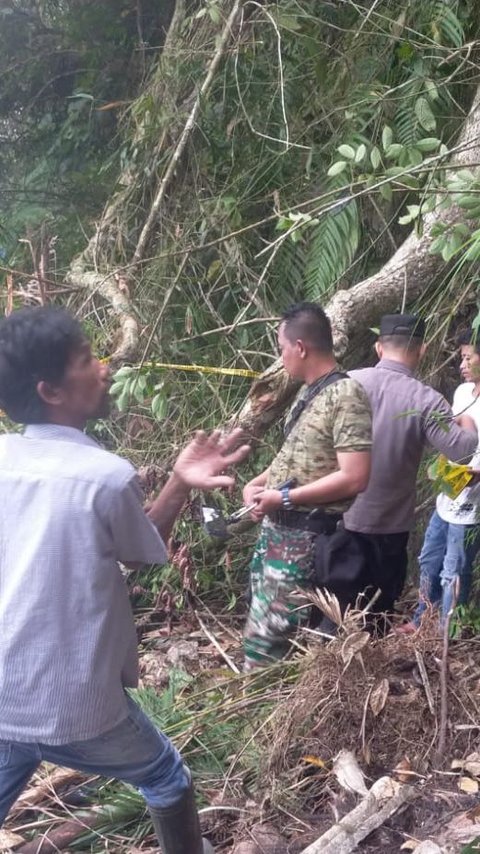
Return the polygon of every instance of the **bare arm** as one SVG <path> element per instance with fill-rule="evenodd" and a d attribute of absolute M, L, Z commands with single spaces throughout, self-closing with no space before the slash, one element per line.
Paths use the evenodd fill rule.
<path fill-rule="evenodd" d="M 208 435 L 200 430 L 194 438 L 183 450 L 175 462 L 172 474 L 158 496 L 148 509 L 147 514 L 157 528 L 163 540 L 167 541 L 176 520 L 191 489 L 196 488 L 207 490 L 231 486 L 234 482 L 234 478 L 223 473 L 226 468 L 243 460 L 251 450 L 248 445 L 238 446 L 243 434 L 242 430 L 237 429 L 223 436 L 219 430 Z"/>
<path fill-rule="evenodd" d="M 477 430 L 476 425 L 472 417 L 465 413 L 464 414 L 456 416 L 454 420 L 461 427 L 465 430 L 477 435 Z"/>
<path fill-rule="evenodd" d="M 355 496 L 366 488 L 369 480 L 371 456 L 369 451 L 353 451 L 351 452 L 337 452 L 338 470 L 330 474 L 304 485 L 293 488 L 289 492 L 289 497 L 293 505 L 309 505 L 316 506 L 330 503 Z M 259 495 L 255 515 L 258 518 L 282 506 L 282 496 L 278 490 L 268 489 Z"/>
<path fill-rule="evenodd" d="M 443 454 L 452 461 L 467 464 L 477 448 L 478 438 L 475 425 L 471 417 L 467 413 L 461 414 L 453 419 L 451 410 L 445 402 L 441 400 L 440 406 L 426 418 L 425 434 L 428 443 L 436 450 Z"/>

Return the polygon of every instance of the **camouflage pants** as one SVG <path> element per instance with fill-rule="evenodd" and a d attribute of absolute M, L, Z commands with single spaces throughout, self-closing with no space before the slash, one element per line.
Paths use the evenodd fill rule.
<path fill-rule="evenodd" d="M 277 526 L 265 518 L 251 563 L 251 603 L 244 634 L 245 671 L 271 663 L 284 657 L 290 648 L 289 638 L 294 634 L 297 627 L 308 622 L 311 607 L 299 589 L 308 585 L 312 576 L 313 544 L 314 535 L 310 532 Z"/>

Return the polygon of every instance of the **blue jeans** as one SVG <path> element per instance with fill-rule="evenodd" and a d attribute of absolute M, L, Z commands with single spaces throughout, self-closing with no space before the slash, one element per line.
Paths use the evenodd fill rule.
<path fill-rule="evenodd" d="M 189 777 L 179 753 L 166 736 L 159 731 L 133 700 L 128 697 L 129 715 L 117 726 L 96 738 L 55 746 L 38 743 L 19 743 L 0 740 L 0 826 L 14 802 L 26 785 L 42 760 L 81 771 L 119 779 L 136 787 L 151 807 L 168 807 L 178 801 L 189 785 Z"/>
<path fill-rule="evenodd" d="M 467 604 L 470 593 L 473 563 L 480 548 L 480 525 L 462 525 L 445 522 L 435 510 L 428 525 L 419 559 L 420 569 L 420 600 L 412 620 L 418 627 L 422 616 L 429 603 L 440 608 L 442 622 L 450 610 L 454 602 L 458 583 L 458 596 L 455 604 Z"/>

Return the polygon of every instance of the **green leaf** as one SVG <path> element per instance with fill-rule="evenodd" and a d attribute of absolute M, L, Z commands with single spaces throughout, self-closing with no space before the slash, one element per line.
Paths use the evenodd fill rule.
<path fill-rule="evenodd" d="M 165 393 L 162 391 L 153 397 L 151 404 L 151 408 L 153 416 L 157 420 L 162 420 L 166 417 L 168 410 L 168 399 Z"/>
<path fill-rule="evenodd" d="M 208 13 L 213 23 L 218 24 L 220 23 L 222 19 L 221 14 L 217 6 L 211 4 L 208 8 Z"/>
<path fill-rule="evenodd" d="M 458 223 L 453 226 L 452 232 L 453 231 L 465 238 L 471 237 L 471 231 L 467 225 L 463 223 Z M 433 234 L 433 227 L 430 232 Z"/>
<path fill-rule="evenodd" d="M 447 226 L 443 223 L 439 222 L 432 224 L 431 231 L 431 236 L 435 238 L 436 237 L 445 233 Z"/>
<path fill-rule="evenodd" d="M 472 211 L 477 209 L 480 205 L 480 195 L 476 194 L 461 195 L 457 200 L 456 199 L 458 206 L 467 211 Z"/>
<path fill-rule="evenodd" d="M 418 166 L 423 162 L 423 158 L 422 153 L 415 147 L 411 147 L 408 152 L 408 157 L 409 163 L 413 166 Z"/>
<path fill-rule="evenodd" d="M 124 412 L 128 407 L 129 402 L 130 398 L 130 393 L 128 388 L 124 388 L 123 392 L 119 396 L 116 401 L 116 406 L 120 412 Z"/>
<path fill-rule="evenodd" d="M 358 164 L 362 162 L 365 157 L 367 149 L 366 150 L 366 145 L 362 143 L 358 147 L 355 154 L 355 163 Z"/>
<path fill-rule="evenodd" d="M 430 254 L 441 254 L 446 243 L 446 237 L 442 234 L 437 237 L 432 243 L 430 247 Z"/>
<path fill-rule="evenodd" d="M 431 152 L 437 149 L 440 144 L 440 140 L 434 137 L 428 137 L 416 141 L 415 146 L 418 150 L 424 153 L 427 152 Z"/>
<path fill-rule="evenodd" d="M 113 376 L 115 382 L 121 379 L 124 379 L 131 376 L 135 372 L 135 368 L 128 366 L 123 366 L 115 372 L 114 377 Z"/>
<path fill-rule="evenodd" d="M 438 88 L 437 87 L 433 80 L 427 78 L 424 82 L 424 87 L 430 100 L 438 100 L 439 96 Z"/>
<path fill-rule="evenodd" d="M 329 169 L 327 173 L 328 177 L 333 177 L 343 172 L 347 166 L 347 162 L 343 160 L 335 162 Z"/>
<path fill-rule="evenodd" d="M 375 145 L 370 152 L 370 157 L 371 163 L 374 169 L 378 169 L 381 163 L 381 154 L 379 148 Z"/>
<path fill-rule="evenodd" d="M 123 391 L 124 387 L 124 383 L 122 382 L 114 382 L 111 386 L 109 392 L 111 396 L 115 397 L 117 396 Z"/>
<path fill-rule="evenodd" d="M 450 233 L 441 252 L 442 257 L 445 262 L 448 262 L 456 255 L 462 244 L 463 240 L 452 233 Z M 467 260 L 477 260 L 472 258 L 468 259 L 467 257 L 468 253 L 467 251 L 466 256 Z M 480 242 L 478 245 L 478 251 L 480 255 Z M 474 243 L 471 248 L 473 249 Z"/>
<path fill-rule="evenodd" d="M 390 183 L 386 183 L 379 187 L 379 191 L 381 195 L 387 202 L 391 202 L 393 198 L 393 191 Z"/>
<path fill-rule="evenodd" d="M 420 205 L 407 205 L 408 213 L 402 216 L 398 219 L 399 224 L 408 224 L 418 216 L 420 212 Z"/>
<path fill-rule="evenodd" d="M 389 126 L 385 126 L 382 133 L 382 146 L 384 151 L 387 151 L 391 145 L 393 141 L 393 132 Z"/>
<path fill-rule="evenodd" d="M 393 167 L 389 167 L 386 171 L 385 174 L 390 177 L 396 177 L 400 175 L 405 171 L 403 167 L 399 166 L 391 166 Z"/>
<path fill-rule="evenodd" d="M 345 144 L 341 144 L 337 149 L 340 155 L 348 160 L 353 160 L 355 157 L 355 150 L 352 146 Z"/>
<path fill-rule="evenodd" d="M 426 97 L 421 96 L 416 100 L 414 110 L 415 108 L 415 113 L 420 124 L 424 130 L 431 131 L 436 129 L 436 120 L 434 114 Z"/>
<path fill-rule="evenodd" d="M 400 183 L 411 189 L 418 190 L 420 186 L 419 180 L 409 174 L 403 174 L 399 182 Z"/>
<path fill-rule="evenodd" d="M 289 217 L 280 216 L 277 221 L 277 223 L 275 227 L 276 230 L 282 231 L 286 231 L 291 227 L 292 223 Z"/>
<path fill-rule="evenodd" d="M 468 261 L 477 261 L 480 257 L 480 240 L 476 239 L 472 243 L 465 253 L 465 259 Z"/>
<path fill-rule="evenodd" d="M 392 143 L 385 151 L 387 158 L 392 159 L 396 159 L 404 150 L 404 146 L 398 143 Z"/>

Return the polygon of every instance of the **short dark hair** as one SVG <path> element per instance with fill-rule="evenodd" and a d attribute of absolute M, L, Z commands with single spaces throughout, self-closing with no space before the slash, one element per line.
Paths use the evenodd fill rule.
<path fill-rule="evenodd" d="M 64 309 L 51 306 L 19 309 L 0 321 L 0 406 L 14 422 L 26 424 L 42 423 L 45 419 L 45 410 L 43 402 L 37 392 L 36 385 L 42 380 L 55 384 L 61 383 L 70 358 L 86 339 L 79 322 Z"/>
<path fill-rule="evenodd" d="M 330 321 L 325 312 L 318 304 L 305 301 L 291 305 L 283 314 L 282 318 L 285 334 L 290 341 L 301 339 L 315 349 L 322 353 L 331 353 L 333 349 L 333 339 Z"/>
<path fill-rule="evenodd" d="M 480 337 L 477 330 L 474 330 L 471 328 L 461 331 L 457 336 L 456 341 L 457 347 L 468 345 L 473 347 L 476 353 L 480 355 Z"/>
<path fill-rule="evenodd" d="M 381 335 L 378 339 L 381 344 L 387 348 L 399 350 L 416 351 L 420 350 L 424 342 L 422 338 L 406 334 Z"/>

